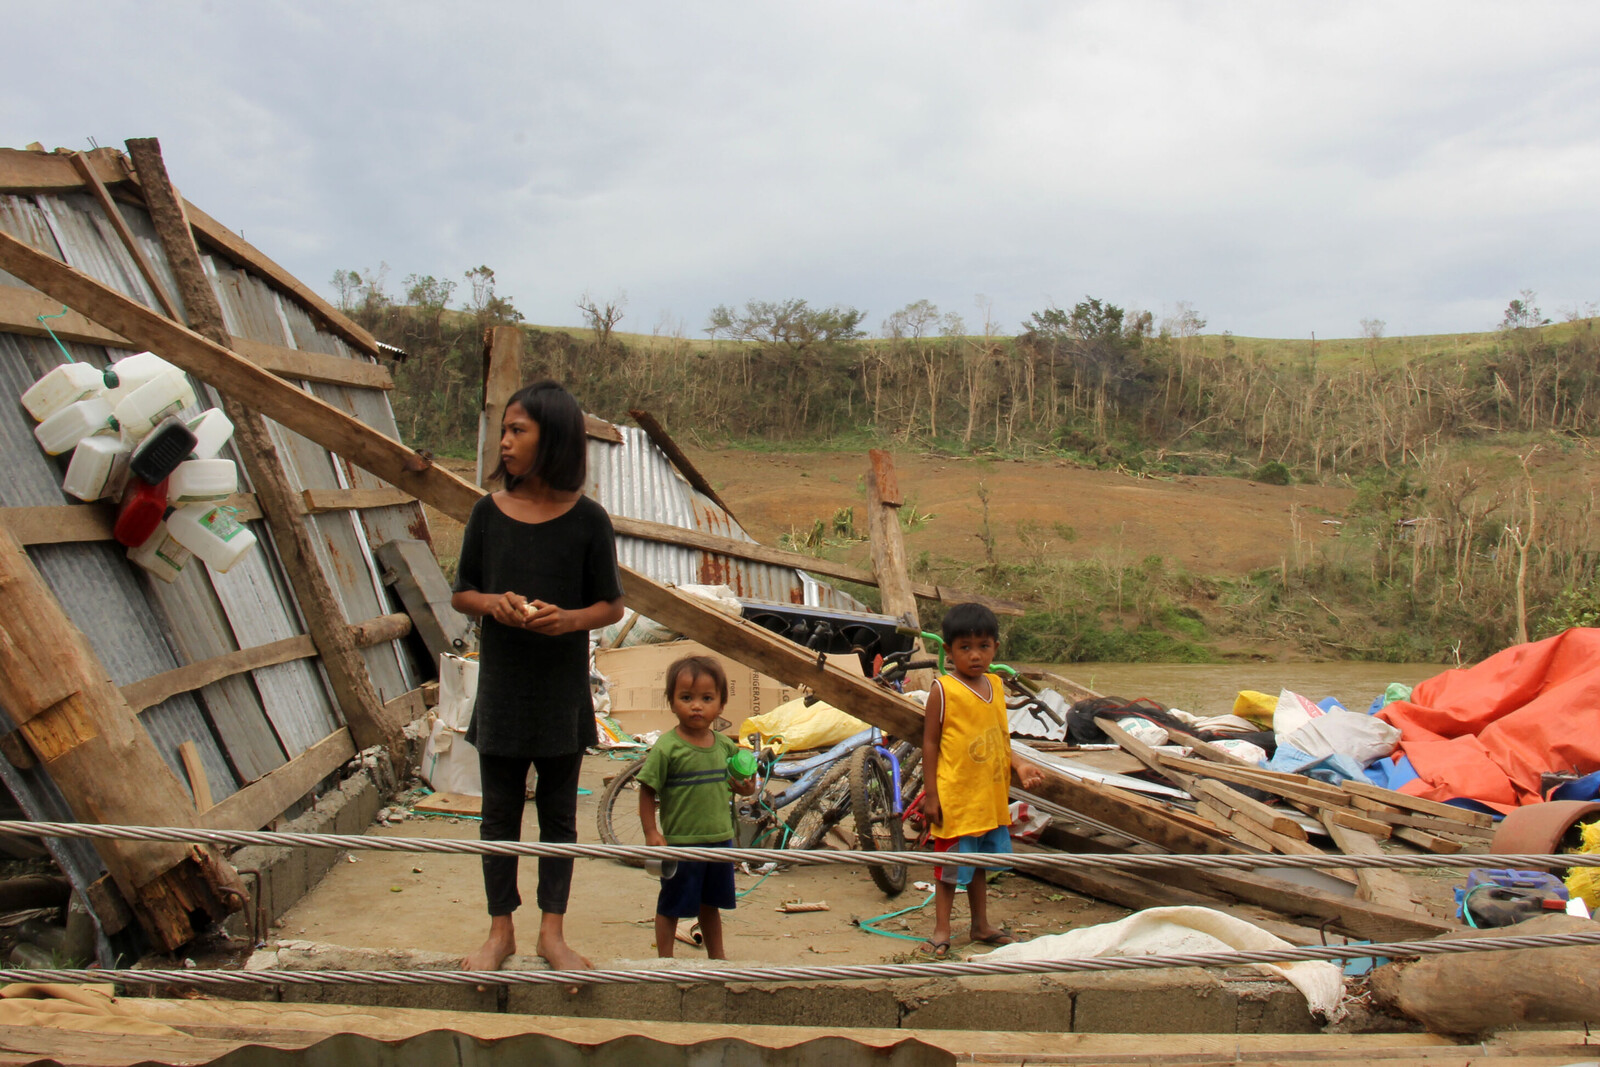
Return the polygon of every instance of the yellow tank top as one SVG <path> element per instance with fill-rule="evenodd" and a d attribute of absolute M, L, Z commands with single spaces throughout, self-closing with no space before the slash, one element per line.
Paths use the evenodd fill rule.
<path fill-rule="evenodd" d="M 995 828 L 1010 825 L 1009 803 L 1010 757 L 1009 721 L 1001 679 L 993 673 L 987 675 L 991 697 L 986 703 L 962 681 L 950 675 L 938 680 L 945 700 L 936 780 L 943 821 L 931 830 L 936 837 L 953 838 L 984 833 Z"/>

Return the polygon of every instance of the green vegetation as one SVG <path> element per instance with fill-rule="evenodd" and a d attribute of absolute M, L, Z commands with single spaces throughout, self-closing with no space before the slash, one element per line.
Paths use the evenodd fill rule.
<path fill-rule="evenodd" d="M 1020 598 L 1033 610 L 1007 631 L 1016 658 L 1190 659 L 1266 641 L 1322 655 L 1382 659 L 1476 658 L 1518 639 L 1600 619 L 1593 490 L 1586 474 L 1600 417 L 1600 341 L 1591 318 L 1550 325 L 1530 292 L 1510 301 L 1500 330 L 1478 334 L 1386 338 L 1381 320 L 1364 320 L 1359 339 L 1294 341 L 1203 334 L 1207 323 L 1186 303 L 1161 321 L 1096 298 L 1036 311 L 1013 337 L 989 316 L 976 329 L 924 300 L 889 314 L 869 339 L 862 310 L 794 300 L 719 306 L 696 338 L 682 324 L 645 334 L 619 332 L 626 299 L 577 301 L 589 329 L 526 326 L 525 376 L 562 379 L 599 416 L 621 420 L 632 407 L 648 409 L 690 443 L 755 448 L 862 450 L 875 444 L 1022 459 L 1041 457 L 1143 477 L 1230 475 L 1280 487 L 1295 482 L 1353 486 L 1357 503 L 1343 516 L 1296 516 L 1280 569 L 1252 575 L 1188 576 L 1152 559 L 1134 566 L 1067 562 L 1029 549 L 1027 563 L 1004 558 L 985 508 L 982 560 L 973 565 L 923 555 L 911 564 L 917 576 Z M 401 301 L 386 294 L 384 271 L 336 273 L 339 304 L 378 337 L 410 353 L 395 369 L 394 407 L 402 436 L 439 454 L 471 455 L 475 449 L 484 330 L 523 318 L 495 289 L 492 269 L 467 271 L 464 308 L 449 308 L 457 283 L 410 275 Z M 797 548 L 820 551 L 858 535 L 833 517 L 786 539 Z M 1326 518 L 1341 522 L 1337 538 L 1311 538 L 1309 529 Z M 913 528 L 932 519 L 912 507 L 901 518 Z"/>

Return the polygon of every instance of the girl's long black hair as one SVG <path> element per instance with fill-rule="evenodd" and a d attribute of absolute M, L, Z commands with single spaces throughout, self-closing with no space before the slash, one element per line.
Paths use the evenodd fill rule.
<path fill-rule="evenodd" d="M 559 491 L 581 491 L 586 481 L 587 445 L 584 414 L 576 399 L 559 383 L 548 378 L 526 386 L 508 399 L 507 408 L 515 403 L 539 426 L 539 440 L 532 466 L 526 474 L 514 477 L 507 474 L 502 458 L 491 477 L 499 479 L 509 492 L 531 476 L 551 489 Z"/>

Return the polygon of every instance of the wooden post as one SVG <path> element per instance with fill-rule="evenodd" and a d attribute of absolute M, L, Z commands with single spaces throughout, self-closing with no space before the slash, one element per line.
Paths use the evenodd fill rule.
<path fill-rule="evenodd" d="M 496 326 L 486 335 L 483 359 L 484 392 L 478 440 L 477 484 L 482 487 L 488 487 L 488 476 L 498 467 L 498 447 L 504 410 L 509 399 L 522 385 L 521 357 L 524 349 L 524 336 L 519 326 Z"/>
<path fill-rule="evenodd" d="M 891 455 L 883 450 L 869 450 L 870 464 L 866 479 L 868 524 L 873 572 L 880 592 L 883 613 L 896 617 L 904 626 L 921 630 L 915 595 L 909 575 L 903 537 L 898 518 L 898 509 L 903 503 Z M 908 673 L 905 683 L 908 689 L 928 690 L 933 684 L 933 671 L 920 670 Z M 923 646 L 919 637 L 914 646 L 920 651 Z"/>
<path fill-rule="evenodd" d="M 27 744 L 80 822 L 190 827 L 198 825 L 197 810 L 78 629 L 71 623 L 23 548 L 8 531 L 0 530 L 0 691 L 0 698 Z M 95 845 L 117 885 L 155 943 L 168 951 L 194 938 L 191 913 L 202 910 L 218 919 L 241 906 L 246 896 L 231 867 L 212 849 L 158 842 L 96 841 Z"/>
<path fill-rule="evenodd" d="M 315 555 L 302 497 L 294 491 L 261 415 L 224 390 L 224 410 L 235 426 L 234 441 L 255 491 L 292 588 L 335 695 L 358 747 L 378 745 L 397 750 L 402 738 L 398 725 L 388 721 L 334 592 Z M 149 212 L 162 244 L 194 331 L 225 348 L 231 343 L 219 303 L 204 269 L 180 200 L 167 175 L 157 139 L 145 138 L 127 141 Z"/>

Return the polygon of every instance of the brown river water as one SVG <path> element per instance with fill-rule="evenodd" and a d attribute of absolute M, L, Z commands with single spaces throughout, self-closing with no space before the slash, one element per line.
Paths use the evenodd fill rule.
<path fill-rule="evenodd" d="M 1238 691 L 1248 689 L 1275 695 L 1284 687 L 1316 701 L 1332 695 L 1351 711 L 1366 711 L 1371 702 L 1391 681 L 1412 685 L 1449 669 L 1444 665 L 1415 663 L 1328 662 L 1320 663 L 1148 664 L 1130 663 L 1078 663 L 1046 665 L 1046 669 L 1101 693 L 1131 699 L 1145 697 L 1200 716 L 1229 714 Z"/>

